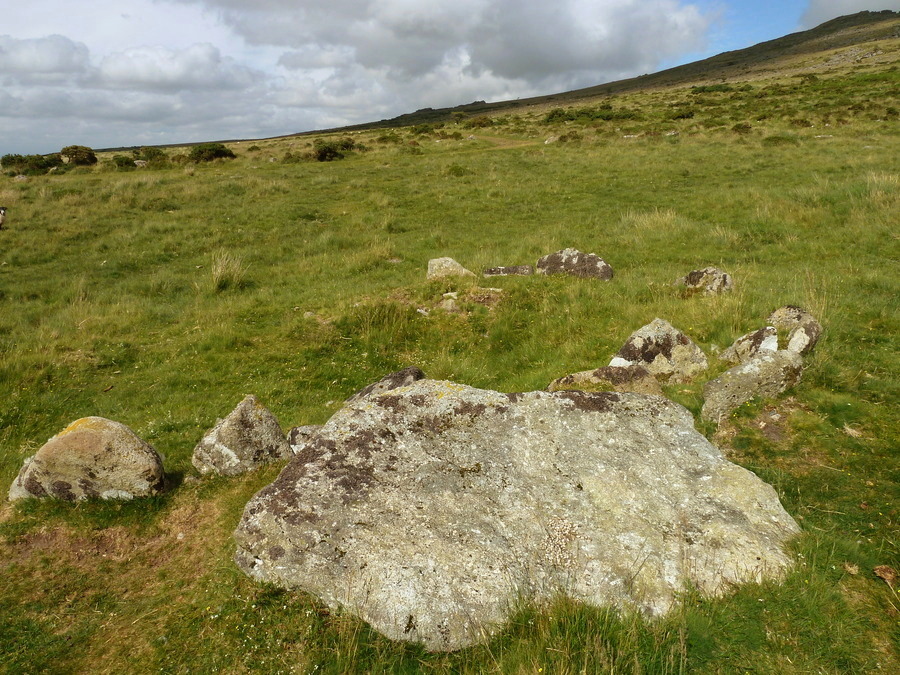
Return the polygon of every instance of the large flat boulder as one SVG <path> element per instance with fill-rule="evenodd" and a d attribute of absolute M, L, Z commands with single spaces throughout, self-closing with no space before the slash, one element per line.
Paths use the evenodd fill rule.
<path fill-rule="evenodd" d="M 214 474 L 232 476 L 256 469 L 263 465 L 290 457 L 292 453 L 287 439 L 274 415 L 252 395 L 247 395 L 226 418 L 218 420 L 215 426 L 207 432 L 195 448 L 192 458 L 192 464 L 202 474 Z"/>
<path fill-rule="evenodd" d="M 645 368 L 656 377 L 664 381 L 681 382 L 689 382 L 708 368 L 707 358 L 700 348 L 682 332 L 663 319 L 656 319 L 632 333 L 610 362 L 609 366 L 620 367 L 639 365 Z"/>
<path fill-rule="evenodd" d="M 730 462 L 694 428 L 690 411 L 662 397 L 619 393 L 539 392 L 504 394 L 443 381 L 423 380 L 363 399 L 340 409 L 271 484 L 252 497 L 236 530 L 236 564 L 253 579 L 311 593 L 329 605 L 354 612 L 391 639 L 420 642 L 430 650 L 454 650 L 486 640 L 503 625 L 520 600 L 541 602 L 563 594 L 592 605 L 639 609 L 651 617 L 667 613 L 688 585 L 715 596 L 736 583 L 776 578 L 792 563 L 782 544 L 800 529 L 780 504 L 775 491 L 750 472 Z"/>
<path fill-rule="evenodd" d="M 163 489 L 165 480 L 162 459 L 153 447 L 141 439 L 127 425 L 101 417 L 86 417 L 73 422 L 43 445 L 33 457 L 28 457 L 9 491 L 9 500 L 29 498 L 53 498 L 68 501 L 80 501 L 93 498 L 129 500 L 136 497 L 145 497 L 157 494 Z"/>

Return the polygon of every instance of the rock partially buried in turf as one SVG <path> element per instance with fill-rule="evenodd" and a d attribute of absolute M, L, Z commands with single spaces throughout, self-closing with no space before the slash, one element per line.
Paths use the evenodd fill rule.
<path fill-rule="evenodd" d="M 810 353 L 816 345 L 823 331 L 821 324 L 807 311 L 797 306 L 788 305 L 775 310 L 767 319 L 767 323 L 775 327 L 778 331 L 780 336 L 786 335 L 787 349 L 802 355 Z"/>
<path fill-rule="evenodd" d="M 444 257 L 429 260 L 426 280 L 438 280 L 450 277 L 475 277 L 475 274 L 461 265 L 453 259 L 448 257 Z"/>
<path fill-rule="evenodd" d="M 518 265 L 514 266 L 502 266 L 483 269 L 483 277 L 506 276 L 526 276 L 534 274 L 534 268 L 530 265 Z"/>
<path fill-rule="evenodd" d="M 100 417 L 86 417 L 73 422 L 39 449 L 35 455 L 27 459 L 11 487 L 9 494 L 9 500 L 29 498 L 53 498 L 68 501 L 79 501 L 93 498 L 126 500 L 156 495 L 163 489 L 165 480 L 162 459 L 153 447 L 138 437 L 126 425 Z"/>
<path fill-rule="evenodd" d="M 664 320 L 657 318 L 649 324 L 632 333 L 610 362 L 609 366 L 622 366 L 639 365 L 644 367 L 653 375 L 661 380 L 679 383 L 689 382 L 708 368 L 708 359 L 700 348 L 683 333 Z"/>
<path fill-rule="evenodd" d="M 288 458 L 292 455 L 290 446 L 275 416 L 252 395 L 247 395 L 225 419 L 219 420 L 213 428 L 207 432 L 195 448 L 191 462 L 201 474 L 215 474 L 233 476 L 255 469 L 266 464 Z"/>
<path fill-rule="evenodd" d="M 378 394 L 409 385 L 415 382 L 426 378 L 425 372 L 415 366 L 411 366 L 389 374 L 377 381 L 361 389 L 346 399 L 345 404 L 351 404 L 370 396 Z"/>
<path fill-rule="evenodd" d="M 548 387 L 548 391 L 578 390 L 583 391 L 615 391 L 659 395 L 663 394 L 662 389 L 658 381 L 645 367 L 638 365 L 628 366 L 609 366 L 591 370 L 574 373 L 554 380 Z"/>
<path fill-rule="evenodd" d="M 778 350 L 778 341 L 777 330 L 770 325 L 763 328 L 741 336 L 727 349 L 718 357 L 722 360 L 732 363 L 745 363 L 761 352 L 773 352 Z"/>
<path fill-rule="evenodd" d="M 571 247 L 560 251 L 546 255 L 539 259 L 536 265 L 537 273 L 546 275 L 563 274 L 584 278 L 595 278 L 607 281 L 613 278 L 613 268 L 604 260 L 595 254 L 591 253 L 583 253 Z"/>
<path fill-rule="evenodd" d="M 733 281 L 732 276 L 715 267 L 707 267 L 705 268 L 691 271 L 688 275 L 677 280 L 674 284 L 685 286 L 689 292 L 701 292 L 705 295 L 712 295 L 719 294 L 733 290 Z"/>
<path fill-rule="evenodd" d="M 701 412 L 701 418 L 718 424 L 733 410 L 754 398 L 771 398 L 779 395 L 798 382 L 802 375 L 802 359 L 798 353 L 787 350 L 759 352 L 755 357 L 727 371 L 704 386 L 704 402 Z"/>
<path fill-rule="evenodd" d="M 573 392 L 505 394 L 442 381 L 420 380 L 410 386 L 365 398 L 338 411 L 309 445 L 289 463 L 276 480 L 250 500 L 235 532 L 237 565 L 255 580 L 312 593 L 330 606 L 346 608 L 392 639 L 423 643 L 428 650 L 454 650 L 485 641 L 505 623 L 518 602 L 542 602 L 562 594 L 593 605 L 637 609 L 653 617 L 668 612 L 688 585 L 712 596 L 724 592 L 732 584 L 778 577 L 792 562 L 781 546 L 799 529 L 780 504 L 774 490 L 750 472 L 731 463 L 695 429 L 690 411 L 661 397 L 635 394 Z"/>

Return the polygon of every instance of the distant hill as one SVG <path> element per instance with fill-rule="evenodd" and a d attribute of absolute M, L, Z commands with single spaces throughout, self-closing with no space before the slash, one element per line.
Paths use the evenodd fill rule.
<path fill-rule="evenodd" d="M 675 67 L 655 73 L 561 93 L 511 101 L 491 102 L 480 101 L 448 108 L 426 108 L 389 119 L 327 130 L 334 132 L 405 126 L 450 120 L 455 113 L 483 115 L 551 104 L 569 104 L 627 92 L 743 80 L 786 74 L 792 71 L 819 72 L 840 68 L 840 59 L 831 59 L 831 52 L 881 40 L 900 37 L 900 12 L 886 10 L 878 12 L 866 11 L 834 19 L 809 30 L 795 33 L 739 50 L 726 52 L 703 60 Z M 293 134 L 299 136 L 323 131 Z"/>

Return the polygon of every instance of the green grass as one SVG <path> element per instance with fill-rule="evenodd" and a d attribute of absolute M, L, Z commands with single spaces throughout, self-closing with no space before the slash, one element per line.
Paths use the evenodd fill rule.
<path fill-rule="evenodd" d="M 303 138 L 233 144 L 238 160 L 121 173 L 104 156 L 96 169 L 0 183 L 0 201 L 10 207 L 0 251 L 0 485 L 9 486 L 24 459 L 75 418 L 97 414 L 126 423 L 164 454 L 173 490 L 138 504 L 19 503 L 0 510 L 0 667 L 9 672 L 270 672 L 727 673 L 888 672 L 899 667 L 898 595 L 871 572 L 877 564 L 900 568 L 897 375 L 900 133 L 887 108 L 899 89 L 897 70 L 752 83 L 751 90 L 676 90 L 621 96 L 613 108 L 636 110 L 637 118 L 546 123 L 547 109 L 504 116 L 488 126 L 366 132 L 353 137 L 368 148 L 335 162 L 281 161 L 313 147 Z M 561 600 L 546 608 L 522 607 L 506 630 L 486 645 L 453 654 L 427 654 L 418 647 L 391 643 L 350 617 L 327 611 L 310 598 L 256 585 L 233 566 L 231 534 L 248 499 L 277 475 L 278 466 L 236 479 L 193 480 L 190 456 L 201 435 L 249 393 L 255 393 L 286 427 L 326 421 L 350 393 L 393 370 L 415 364 L 431 376 L 504 391 L 540 389 L 561 375 L 605 365 L 632 331 L 660 316 L 686 332 L 709 354 L 759 326 L 773 309 L 785 304 L 803 305 L 822 321 L 826 331 L 798 386 L 780 401 L 754 401 L 738 410 L 722 430 L 699 426 L 735 460 L 774 485 L 805 533 L 796 542 L 798 565 L 783 583 L 744 587 L 719 600 L 687 594 L 682 608 L 658 623 Z M 599 254 L 616 269 L 611 283 L 542 277 L 426 282 L 427 259 L 449 255 L 470 269 L 524 263 L 567 246 Z M 670 282 L 710 263 L 733 274 L 738 288 L 726 297 L 685 297 Z M 668 387 L 667 395 L 699 414 L 702 382 Z M 492 309 L 464 299 L 474 285 L 503 288 L 503 299 Z M 446 290 L 459 290 L 464 313 L 451 315 L 435 308 Z M 782 416 L 774 435 L 759 426 L 773 410 Z M 545 139 L 573 131 L 581 139 L 545 144 Z M 713 359 L 708 378 L 725 368 Z M 690 105 L 693 117 L 672 116 Z M 731 130 L 746 121 L 749 134 Z"/>

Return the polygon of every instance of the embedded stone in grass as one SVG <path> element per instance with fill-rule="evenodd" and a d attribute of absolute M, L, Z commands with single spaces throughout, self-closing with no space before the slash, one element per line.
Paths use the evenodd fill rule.
<path fill-rule="evenodd" d="M 573 248 L 567 248 L 560 251 L 543 256 L 538 260 L 536 265 L 537 273 L 549 275 L 554 274 L 565 274 L 582 278 L 596 278 L 607 281 L 613 278 L 613 268 L 604 260 L 595 254 L 591 253 L 584 253 Z"/>
<path fill-rule="evenodd" d="M 517 265 L 513 266 L 501 266 L 483 269 L 483 277 L 504 276 L 525 276 L 534 274 L 534 268 L 530 265 Z"/>
<path fill-rule="evenodd" d="M 727 371 L 717 378 L 704 385 L 704 402 L 701 412 L 701 419 L 718 423 L 733 410 L 753 398 L 772 398 L 782 393 L 800 380 L 802 375 L 802 359 L 798 353 L 788 350 L 758 352 L 755 357 Z"/>
<path fill-rule="evenodd" d="M 657 378 L 674 382 L 688 382 L 708 368 L 708 360 L 700 348 L 683 333 L 664 320 L 657 318 L 649 324 L 632 333 L 610 362 L 609 366 L 618 366 L 641 365 Z"/>
<path fill-rule="evenodd" d="M 576 390 L 587 391 L 615 391 L 659 395 L 663 394 L 661 387 L 657 379 L 644 367 L 640 365 L 630 365 L 628 366 L 610 366 L 574 373 L 554 380 L 548 387 L 548 391 Z"/>
<path fill-rule="evenodd" d="M 816 345 L 823 331 L 822 325 L 807 311 L 797 306 L 788 305 L 775 310 L 767 319 L 767 323 L 773 326 L 779 331 L 779 335 L 787 334 L 787 349 L 802 355 L 810 353 Z"/>
<path fill-rule="evenodd" d="M 453 259 L 448 257 L 444 257 L 428 260 L 427 280 L 436 280 L 454 276 L 473 277 L 476 275 L 461 265 Z"/>
<path fill-rule="evenodd" d="M 68 501 L 79 501 L 93 498 L 126 500 L 158 494 L 164 487 L 164 471 L 161 457 L 152 446 L 141 439 L 126 425 L 100 417 L 86 417 L 73 422 L 39 449 L 35 455 L 26 459 L 9 492 L 9 500 L 29 498 L 53 498 Z"/>
<path fill-rule="evenodd" d="M 213 428 L 207 432 L 195 448 L 191 462 L 201 474 L 216 474 L 232 476 L 255 469 L 265 464 L 292 456 L 291 448 L 275 416 L 252 395 L 248 395 L 241 402 L 225 419 L 219 420 Z"/>
<path fill-rule="evenodd" d="M 705 295 L 713 295 L 731 291 L 733 288 L 733 280 L 731 275 L 714 267 L 707 267 L 702 269 L 692 271 L 685 276 L 676 281 L 675 285 L 685 286 L 689 292 L 701 292 Z"/>
<path fill-rule="evenodd" d="M 359 390 L 346 399 L 345 404 L 351 404 L 370 396 L 386 392 L 401 387 L 407 386 L 415 382 L 426 378 L 425 372 L 415 366 L 411 366 L 389 374 L 377 381 Z"/>
<path fill-rule="evenodd" d="M 623 393 L 545 392 L 505 394 L 443 381 L 421 380 L 406 387 L 370 396 L 340 409 L 272 483 L 251 499 L 235 532 L 237 566 L 256 580 L 313 594 L 332 608 L 344 607 L 390 638 L 421 643 L 429 650 L 454 650 L 485 641 L 502 628 L 519 601 L 543 603 L 562 594 L 592 605 L 636 609 L 651 617 L 667 613 L 688 586 L 708 595 L 723 594 L 732 584 L 776 578 L 792 564 L 782 545 L 800 529 L 780 505 L 774 489 L 727 459 L 695 429 L 690 411 L 662 397 Z"/>
<path fill-rule="evenodd" d="M 768 326 L 741 336 L 727 349 L 718 357 L 722 360 L 733 363 L 745 363 L 761 352 L 771 351 L 773 352 L 778 350 L 777 330 L 772 326 Z"/>

